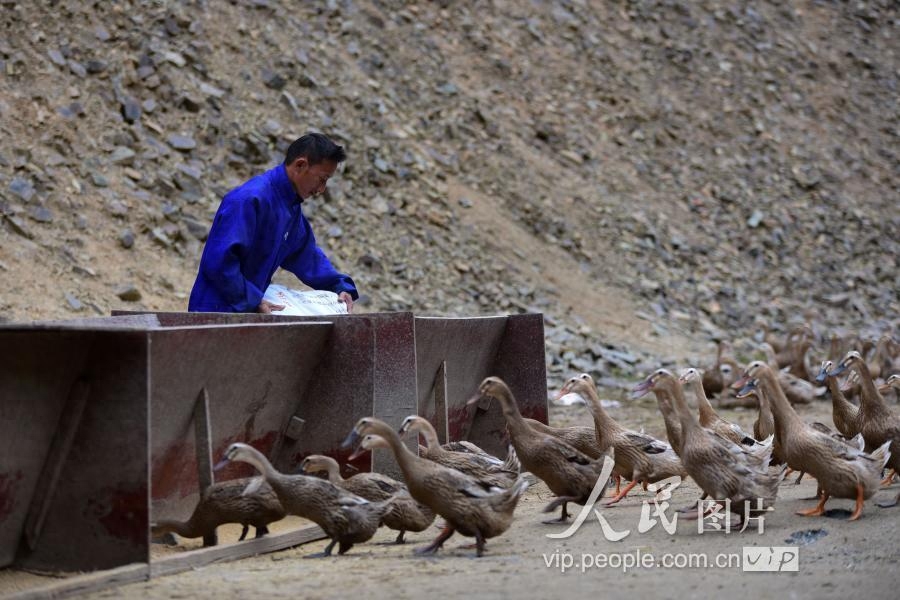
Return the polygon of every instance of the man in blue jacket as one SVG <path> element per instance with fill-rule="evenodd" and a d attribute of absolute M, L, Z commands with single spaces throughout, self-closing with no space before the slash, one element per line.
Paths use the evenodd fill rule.
<path fill-rule="evenodd" d="M 202 255 L 198 274 L 190 297 L 188 310 L 203 312 L 255 312 L 268 313 L 285 308 L 262 299 L 278 266 L 288 270 L 311 288 L 336 292 L 350 313 L 358 292 L 350 276 L 338 272 L 317 244 L 309 223 L 302 213 L 302 200 L 324 192 L 329 179 L 346 156 L 344 149 L 322 134 L 310 133 L 294 141 L 288 149 L 283 164 L 253 178 L 225 195 L 216 214 Z"/>

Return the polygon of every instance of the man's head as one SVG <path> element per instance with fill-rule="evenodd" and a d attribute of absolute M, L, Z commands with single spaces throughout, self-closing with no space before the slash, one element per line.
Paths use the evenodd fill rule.
<path fill-rule="evenodd" d="M 324 192 L 328 180 L 334 173 L 338 164 L 346 159 L 346 154 L 342 146 L 336 144 L 323 134 L 317 133 L 311 133 L 303 136 L 293 142 L 288 149 L 285 157 L 284 164 L 289 178 L 293 185 L 296 192 L 304 199 Z"/>

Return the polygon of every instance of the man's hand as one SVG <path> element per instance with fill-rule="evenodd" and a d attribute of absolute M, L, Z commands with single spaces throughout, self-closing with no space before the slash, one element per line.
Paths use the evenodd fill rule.
<path fill-rule="evenodd" d="M 281 311 L 285 309 L 285 305 L 280 305 L 271 303 L 262 299 L 257 309 L 257 313 L 269 314 L 275 311 Z"/>
<path fill-rule="evenodd" d="M 340 302 L 346 303 L 348 314 L 352 313 L 353 301 L 352 296 L 347 292 L 341 292 L 338 296 Z"/>

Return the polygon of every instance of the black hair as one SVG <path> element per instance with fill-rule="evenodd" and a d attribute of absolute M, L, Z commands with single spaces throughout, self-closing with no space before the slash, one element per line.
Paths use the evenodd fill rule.
<path fill-rule="evenodd" d="M 336 144 L 324 134 L 318 133 L 308 133 L 294 141 L 289 147 L 285 156 L 284 164 L 288 165 L 301 157 L 306 158 L 310 165 L 315 165 L 325 161 L 340 163 L 346 159 L 346 154 L 343 147 Z"/>

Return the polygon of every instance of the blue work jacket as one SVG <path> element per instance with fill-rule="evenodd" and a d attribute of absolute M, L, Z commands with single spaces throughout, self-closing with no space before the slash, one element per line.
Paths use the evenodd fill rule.
<path fill-rule="evenodd" d="M 255 312 L 277 268 L 281 267 L 293 273 L 305 284 L 314 289 L 347 292 L 355 299 L 359 297 L 354 283 L 349 276 L 338 272 L 317 244 L 310 225 L 302 212 L 302 200 L 291 184 L 283 164 L 253 178 L 225 195 L 214 218 L 202 255 L 198 274 L 190 297 L 188 310 L 203 312 Z"/>

